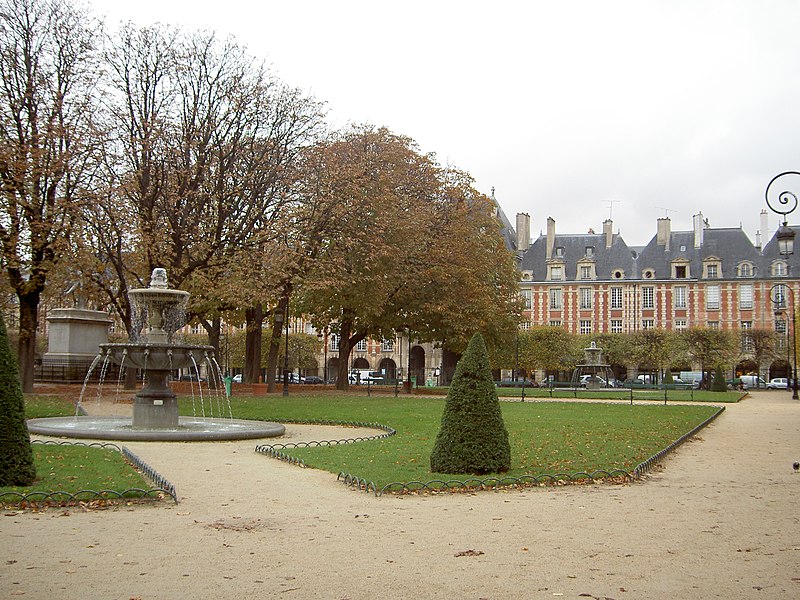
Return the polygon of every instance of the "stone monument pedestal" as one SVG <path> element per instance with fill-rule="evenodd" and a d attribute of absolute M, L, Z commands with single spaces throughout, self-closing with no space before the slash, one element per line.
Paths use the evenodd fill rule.
<path fill-rule="evenodd" d="M 99 311 L 77 308 L 60 308 L 51 310 L 47 318 L 48 326 L 48 352 L 44 354 L 42 362 L 44 367 L 62 369 L 66 380 L 83 380 L 89 367 L 100 351 L 99 345 L 108 342 L 108 329 L 112 322 L 107 313 Z"/>

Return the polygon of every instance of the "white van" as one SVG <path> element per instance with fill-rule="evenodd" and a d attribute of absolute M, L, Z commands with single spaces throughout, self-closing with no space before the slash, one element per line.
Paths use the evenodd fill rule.
<path fill-rule="evenodd" d="M 368 383 L 375 384 L 383 382 L 383 374 L 379 371 L 374 371 L 367 369 L 354 369 L 350 371 L 349 378 L 349 382 L 352 384 L 366 384 Z"/>
<path fill-rule="evenodd" d="M 759 376 L 755 375 L 743 375 L 738 378 L 747 388 L 767 388 L 767 382 Z"/>

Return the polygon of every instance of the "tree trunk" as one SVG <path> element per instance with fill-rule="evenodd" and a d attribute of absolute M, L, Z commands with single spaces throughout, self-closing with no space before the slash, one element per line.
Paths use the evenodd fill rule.
<path fill-rule="evenodd" d="M 267 363 L 267 368 L 266 381 L 268 385 L 268 392 L 276 392 L 276 379 L 277 365 L 280 352 L 280 344 L 285 325 L 283 321 L 285 315 L 288 298 L 285 297 L 280 299 L 276 308 L 273 313 L 272 326 L 272 336 L 271 334 Z M 280 320 L 277 319 L 280 314 Z"/>
<path fill-rule="evenodd" d="M 214 373 L 209 373 L 208 382 L 210 388 L 215 389 L 222 383 L 220 379 L 218 367 L 222 356 L 220 350 L 221 326 L 221 317 L 217 316 L 212 319 L 210 323 L 203 320 L 200 320 L 208 336 L 208 344 L 214 348 L 214 358 L 208 368 L 215 370 Z"/>
<path fill-rule="evenodd" d="M 246 326 L 245 357 L 244 374 L 244 382 L 249 383 L 260 383 L 261 367 L 262 327 L 263 321 L 263 304 L 259 304 L 245 310 Z"/>
<path fill-rule="evenodd" d="M 30 393 L 34 392 L 34 367 L 36 351 L 36 341 L 38 321 L 38 310 L 40 298 L 39 292 L 34 292 L 19 297 L 19 313 L 20 319 L 18 349 L 18 355 L 20 378 L 23 392 Z"/>
<path fill-rule="evenodd" d="M 339 348 L 339 352 L 337 364 L 337 373 L 336 390 L 347 391 L 349 388 L 349 358 L 353 345 L 351 337 L 352 322 L 348 319 L 342 319 L 340 333 Z"/>

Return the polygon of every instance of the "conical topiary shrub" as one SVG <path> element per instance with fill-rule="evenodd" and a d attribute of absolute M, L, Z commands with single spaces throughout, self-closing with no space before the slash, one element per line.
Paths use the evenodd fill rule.
<path fill-rule="evenodd" d="M 717 392 L 723 392 L 727 391 L 727 386 L 723 370 L 721 366 L 718 364 L 715 370 L 714 379 L 711 390 Z"/>
<path fill-rule="evenodd" d="M 35 469 L 29 434 L 25 423 L 24 400 L 19 375 L 17 360 L 10 349 L 5 324 L 0 313 L 0 486 L 28 486 L 35 480 Z"/>
<path fill-rule="evenodd" d="M 459 473 L 482 474 L 507 471 L 510 466 L 510 446 L 490 368 L 486 346 L 481 334 L 475 334 L 458 364 L 447 396 L 440 429 L 430 459 L 431 471 L 450 474 Z"/>

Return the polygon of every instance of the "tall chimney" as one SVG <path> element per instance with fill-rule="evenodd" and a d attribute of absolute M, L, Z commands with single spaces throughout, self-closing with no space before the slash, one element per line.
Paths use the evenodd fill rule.
<path fill-rule="evenodd" d="M 671 223 L 670 218 L 666 217 L 657 219 L 657 245 L 661 245 L 665 246 L 665 251 L 669 251 L 670 247 L 671 229 Z"/>
<path fill-rule="evenodd" d="M 603 223 L 603 232 L 605 236 L 605 242 L 606 248 L 611 248 L 613 241 L 613 221 L 610 219 L 606 219 Z"/>
<path fill-rule="evenodd" d="M 551 259 L 554 246 L 555 242 L 555 221 L 552 217 L 548 217 L 547 222 L 546 257 L 547 261 Z"/>
<path fill-rule="evenodd" d="M 768 214 L 767 210 L 762 208 L 760 214 L 760 227 L 761 239 L 765 242 L 769 241 L 769 235 Z"/>
<path fill-rule="evenodd" d="M 703 244 L 703 228 L 704 228 L 702 211 L 701 212 L 693 216 L 694 236 L 694 248 L 701 248 Z"/>
<path fill-rule="evenodd" d="M 526 213 L 517 213 L 516 218 L 516 241 L 517 251 L 524 252 L 530 247 L 530 216 Z"/>

